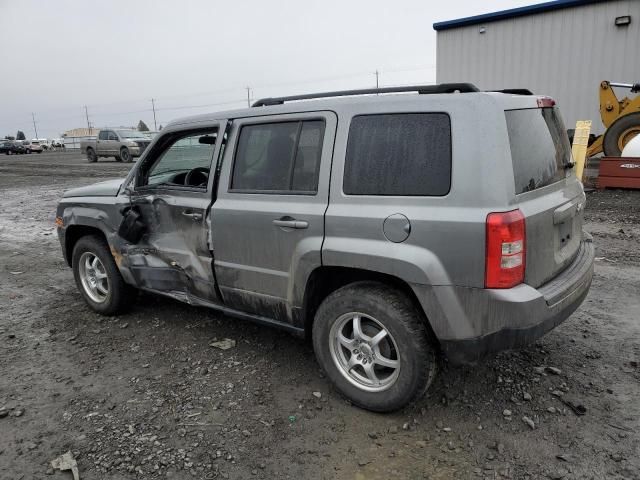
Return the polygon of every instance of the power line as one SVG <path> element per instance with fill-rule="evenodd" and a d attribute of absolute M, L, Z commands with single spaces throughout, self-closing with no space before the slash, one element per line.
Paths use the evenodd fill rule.
<path fill-rule="evenodd" d="M 195 105 L 191 105 L 172 107 L 159 108 L 157 111 L 168 111 L 175 110 L 192 109 L 210 107 L 227 105 L 243 103 L 246 99 L 235 99 L 237 100 L 207 104 Z"/>
<path fill-rule="evenodd" d="M 154 126 L 157 126 L 157 111 L 185 110 L 235 104 L 239 105 L 246 100 L 234 100 L 223 102 L 209 103 L 194 105 L 179 105 L 174 107 L 156 108 L 155 103 L 156 98 L 151 98 L 151 109 L 122 112 L 113 112 L 97 113 L 93 110 L 92 117 L 106 117 L 130 115 L 137 113 L 153 112 L 154 118 Z M 278 87 L 309 84 L 340 80 L 351 78 L 363 77 L 371 74 L 366 72 L 353 73 L 302 80 L 296 80 L 271 84 L 266 84 L 245 88 L 247 92 L 246 101 L 248 106 L 250 106 L 252 94 L 256 89 L 272 89 Z M 181 95 L 160 97 L 164 99 L 193 97 L 220 94 L 226 92 L 239 91 L 238 87 L 230 88 L 212 91 Z M 435 70 L 435 65 L 416 66 L 381 69 L 387 73 Z M 74 114 L 73 116 L 40 119 L 39 123 L 56 123 L 79 118 Z M 93 107 L 113 105 L 138 103 L 143 100 L 130 100 L 90 105 Z M 91 128 L 88 112 L 88 105 L 84 105 L 87 128 Z M 380 88 L 380 80 L 381 70 L 376 68 L 376 86 Z M 35 116 L 32 112 L 32 120 L 35 129 Z M 67 110 L 73 107 L 63 107 L 59 110 Z M 396 84 L 400 86 L 405 84 Z M 20 124 L 26 125 L 26 122 Z M 10 123 L 15 126 L 14 122 Z"/>

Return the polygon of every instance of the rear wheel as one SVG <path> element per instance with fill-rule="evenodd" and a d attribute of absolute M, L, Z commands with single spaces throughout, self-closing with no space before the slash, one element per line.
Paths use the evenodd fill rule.
<path fill-rule="evenodd" d="M 104 240 L 97 236 L 86 236 L 79 239 L 73 249 L 72 266 L 76 283 L 87 304 L 96 312 L 107 315 L 111 315 L 122 312 L 129 308 L 133 302 L 137 292 L 134 288 L 125 283 L 116 265 L 112 255 Z"/>
<path fill-rule="evenodd" d="M 120 153 L 119 157 L 122 161 L 126 163 L 130 163 L 132 161 L 132 157 L 130 152 L 128 148 L 127 147 L 123 147 L 120 149 Z"/>
<path fill-rule="evenodd" d="M 87 148 L 86 155 L 87 153 L 87 158 L 88 162 L 93 163 L 97 162 L 97 156 L 95 152 L 92 148 Z"/>
<path fill-rule="evenodd" d="M 431 383 L 436 373 L 436 357 L 434 348 L 421 314 L 406 295 L 401 291 L 376 282 L 359 282 L 338 289 L 326 298 L 318 310 L 313 327 L 313 345 L 318 361 L 338 390 L 358 406 L 372 411 L 385 412 L 399 409 L 423 394 Z"/>
<path fill-rule="evenodd" d="M 619 118 L 604 132 L 603 149 L 606 156 L 620 156 L 622 151 L 626 145 L 631 139 L 640 134 L 640 112 L 634 112 Z"/>

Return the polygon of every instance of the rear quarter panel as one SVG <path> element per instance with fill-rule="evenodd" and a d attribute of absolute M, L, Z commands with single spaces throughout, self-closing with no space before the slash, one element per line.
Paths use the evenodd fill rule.
<path fill-rule="evenodd" d="M 510 200 L 509 191 L 513 192 L 513 177 L 510 169 L 504 167 L 511 165 L 507 134 L 502 107 L 490 94 L 449 94 L 445 95 L 396 96 L 389 101 L 364 104 L 340 111 L 331 182 L 331 197 L 326 216 L 326 234 L 322 255 L 323 264 L 363 268 L 393 275 L 411 284 L 432 285 L 456 285 L 481 288 L 484 283 L 485 235 L 485 219 L 488 212 L 504 210 Z M 439 197 L 415 196 L 352 196 L 343 194 L 343 173 L 350 120 L 357 115 L 408 112 L 432 112 L 447 113 L 451 119 L 452 164 L 451 189 L 447 195 Z M 397 213 L 404 214 L 411 222 L 410 236 L 403 243 L 392 243 L 383 234 L 383 223 L 387 217 Z"/>

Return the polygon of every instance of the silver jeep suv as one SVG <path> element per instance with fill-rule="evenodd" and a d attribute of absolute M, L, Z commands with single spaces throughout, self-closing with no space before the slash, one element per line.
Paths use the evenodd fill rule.
<path fill-rule="evenodd" d="M 424 393 L 434 377 L 439 351 L 453 363 L 474 362 L 488 353 L 527 345 L 566 319 L 586 297 L 592 279 L 594 251 L 590 238 L 582 230 L 585 197 L 581 183 L 576 179 L 566 132 L 554 101 L 522 91 L 480 92 L 471 84 L 440 85 L 340 92 L 260 100 L 251 108 L 175 120 L 158 135 L 126 178 L 67 191 L 59 204 L 56 221 L 64 254 L 86 303 L 98 313 L 113 314 L 130 306 L 138 288 L 195 305 L 210 307 L 236 318 L 278 327 L 312 339 L 317 359 L 338 390 L 359 406 L 376 411 L 396 410 Z"/>

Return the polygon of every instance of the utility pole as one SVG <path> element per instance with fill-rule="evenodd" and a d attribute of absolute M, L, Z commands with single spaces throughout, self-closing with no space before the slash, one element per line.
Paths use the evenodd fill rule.
<path fill-rule="evenodd" d="M 379 71 L 377 70 L 375 71 L 376 81 L 376 88 L 379 88 Z"/>
<path fill-rule="evenodd" d="M 250 87 L 247 86 L 246 88 L 247 92 L 247 106 L 249 107 L 251 106 L 250 101 Z"/>
<path fill-rule="evenodd" d="M 85 113 L 87 124 L 87 128 L 88 130 L 87 135 L 90 135 L 91 131 L 91 129 L 88 114 L 88 110 L 86 105 L 84 106 L 85 112 Z"/>
<path fill-rule="evenodd" d="M 37 139 L 38 137 L 39 139 L 38 134 L 35 119 L 34 113 L 32 111 L 32 117 L 35 134 L 35 138 Z"/>
<path fill-rule="evenodd" d="M 151 100 L 153 112 L 154 120 L 154 131 L 158 132 L 157 128 L 156 115 L 154 99 L 152 98 Z"/>

